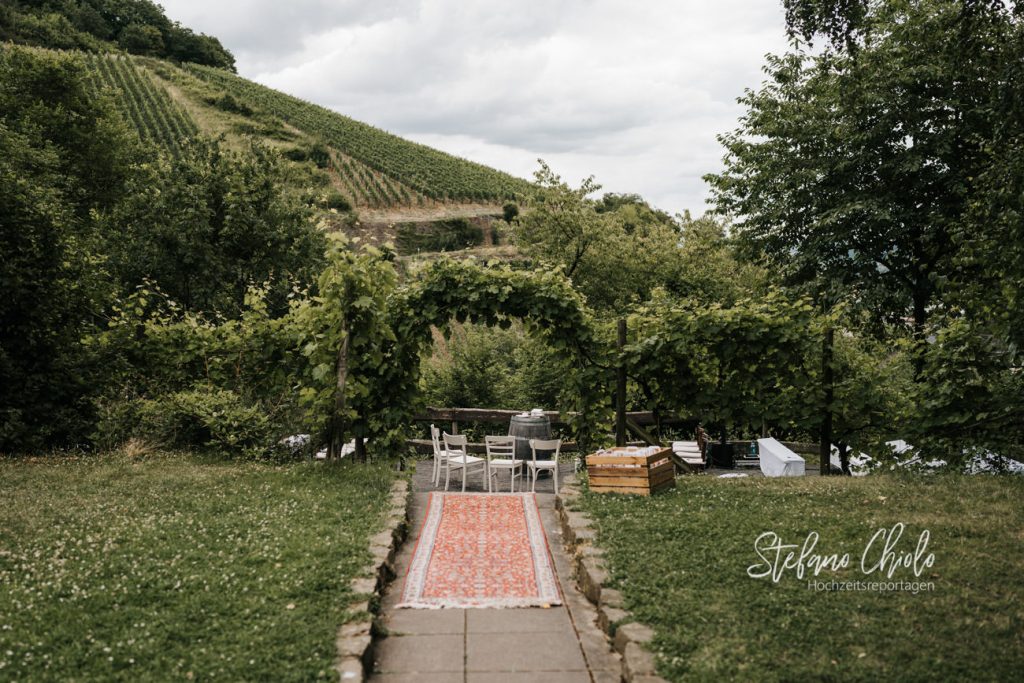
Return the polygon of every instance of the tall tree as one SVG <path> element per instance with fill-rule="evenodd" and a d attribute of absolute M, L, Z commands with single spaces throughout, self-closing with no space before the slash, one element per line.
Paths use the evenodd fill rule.
<path fill-rule="evenodd" d="M 868 17 L 872 31 L 862 31 L 857 50 L 829 49 L 815 56 L 800 52 L 769 59 L 769 81 L 759 92 L 749 92 L 740 100 L 749 108 L 740 129 L 721 138 L 727 149 L 725 173 L 709 176 L 719 208 L 738 217 L 737 230 L 797 280 L 837 283 L 855 299 L 893 323 L 910 316 L 916 333 L 921 336 L 932 310 L 943 304 L 938 287 L 953 266 L 956 249 L 951 239 L 991 158 L 986 142 L 993 139 L 998 120 L 992 106 L 1003 95 L 1001 75 L 1006 57 L 1006 32 L 1014 22 L 1006 12 L 967 13 L 959 1 L 924 0 L 916 2 L 872 3 Z"/>
<path fill-rule="evenodd" d="M 112 294 L 103 277 L 95 217 L 121 200 L 134 149 L 126 127 L 106 102 L 92 98 L 81 60 L 67 55 L 49 55 L 18 48 L 0 49 L 0 300 L 0 452 L 30 449 L 75 441 L 89 417 L 88 395 L 96 375 L 81 339 Z"/>
<path fill-rule="evenodd" d="M 1021 115 L 1022 27 L 1020 4 L 985 0 L 785 0 L 793 37 L 822 42 L 813 53 L 796 44 L 792 54 L 769 58 L 767 84 L 741 98 L 749 109 L 738 130 L 721 138 L 727 150 L 725 172 L 709 177 L 719 209 L 734 216 L 740 237 L 794 282 L 810 286 L 826 304 L 842 298 L 872 317 L 878 332 L 908 323 L 917 342 L 914 353 L 916 374 L 922 395 L 942 399 L 917 402 L 934 412 L 912 422 L 964 438 L 964 426 L 972 426 L 971 438 L 983 438 L 975 428 L 985 422 L 1000 429 L 1022 410 L 1012 391 L 986 392 L 985 387 L 1011 386 L 1021 360 L 1011 311 L 1021 298 L 1022 261 L 1016 248 L 1021 232 L 1019 177 L 1024 121 Z M 978 390 L 970 402 L 955 394 L 968 376 L 978 377 Z M 981 395 L 986 396 L 985 408 L 972 410 Z"/>

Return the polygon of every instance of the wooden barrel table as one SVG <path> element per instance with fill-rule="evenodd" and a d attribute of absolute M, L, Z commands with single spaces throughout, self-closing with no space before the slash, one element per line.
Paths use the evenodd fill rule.
<path fill-rule="evenodd" d="M 546 440 L 551 439 L 551 425 L 549 417 L 545 415 L 522 414 L 513 416 L 510 423 L 509 436 L 515 437 L 515 459 L 532 460 L 532 455 L 529 443 L 530 439 L 539 439 Z M 550 459 L 551 451 L 543 452 L 538 450 L 538 459 Z"/>

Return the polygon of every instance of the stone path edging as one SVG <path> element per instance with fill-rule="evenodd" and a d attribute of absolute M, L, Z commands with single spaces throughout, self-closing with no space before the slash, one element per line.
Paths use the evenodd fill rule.
<path fill-rule="evenodd" d="M 410 528 L 409 517 L 410 485 L 406 479 L 399 479 L 392 484 L 390 495 L 390 505 L 384 529 L 370 539 L 371 562 L 363 571 L 364 576 L 352 580 L 351 591 L 360 598 L 349 606 L 349 611 L 364 615 L 360 620 L 347 623 L 339 629 L 336 640 L 338 658 L 335 667 L 342 683 L 362 683 L 372 669 L 374 661 L 374 646 L 378 631 L 375 625 L 375 617 L 382 592 L 395 575 L 394 561 L 398 550 L 404 541 Z"/>
<path fill-rule="evenodd" d="M 646 647 L 655 634 L 650 627 L 635 621 L 631 613 L 625 610 L 623 598 L 619 591 L 605 587 L 609 579 L 602 550 L 595 545 L 596 533 L 589 515 L 570 509 L 581 494 L 578 483 L 567 482 L 555 497 L 555 505 L 563 534 L 563 540 L 572 559 L 576 580 L 580 590 L 597 609 L 599 626 L 610 638 L 615 650 L 622 655 L 622 679 L 628 683 L 668 683 L 656 674 L 654 656 Z"/>

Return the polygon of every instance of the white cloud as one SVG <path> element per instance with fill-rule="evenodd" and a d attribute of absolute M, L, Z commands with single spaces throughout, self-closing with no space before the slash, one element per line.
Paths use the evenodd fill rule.
<path fill-rule="evenodd" d="M 240 74 L 415 140 L 529 178 L 540 156 L 571 183 L 591 174 L 609 191 L 638 193 L 668 211 L 702 211 L 707 190 L 700 175 L 720 169 L 722 151 L 714 136 L 734 128 L 742 109 L 734 100 L 747 88 L 759 85 L 764 54 L 786 49 L 780 0 L 648 0 L 642 3 L 619 0 L 395 0 L 388 2 L 304 0 L 287 3 L 226 1 L 170 0 L 163 2 L 171 19 L 219 37 L 237 55 Z"/>

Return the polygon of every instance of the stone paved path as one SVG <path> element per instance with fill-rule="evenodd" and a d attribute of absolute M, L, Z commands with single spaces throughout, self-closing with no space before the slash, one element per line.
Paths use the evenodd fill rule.
<path fill-rule="evenodd" d="M 537 497 L 565 604 L 553 608 L 493 609 L 396 609 L 404 588 L 404 580 L 422 524 L 429 494 L 431 461 L 421 461 L 415 476 L 412 509 L 413 528 L 396 561 L 397 578 L 383 597 L 381 622 L 390 634 L 377 646 L 377 661 L 371 681 L 386 682 L 523 682 L 612 683 L 620 680 L 621 662 L 596 624 L 596 611 L 575 588 L 555 512 L 552 479 L 538 480 Z M 475 474 L 467 482 L 467 491 L 485 491 L 482 475 Z M 572 476 L 572 465 L 560 467 L 560 482 Z M 507 475 L 500 478 L 500 490 L 509 491 Z"/>

